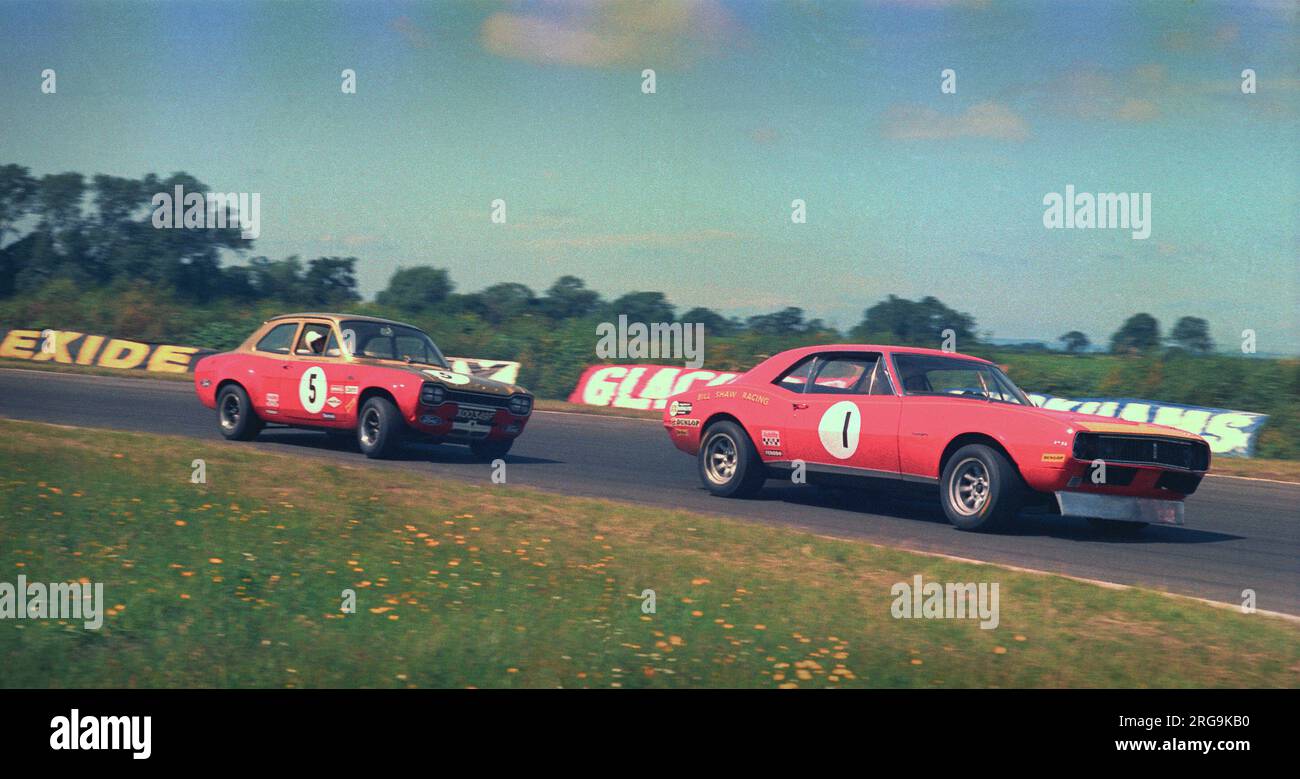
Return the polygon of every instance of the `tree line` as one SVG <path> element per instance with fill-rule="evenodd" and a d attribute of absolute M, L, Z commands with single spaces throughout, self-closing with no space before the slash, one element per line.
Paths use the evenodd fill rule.
<path fill-rule="evenodd" d="M 144 288 L 188 305 L 274 303 L 296 308 L 339 309 L 362 303 L 356 280 L 357 257 L 324 256 L 307 260 L 294 256 L 276 260 L 253 254 L 254 239 L 241 237 L 238 226 L 162 230 L 152 226 L 153 195 L 181 186 L 188 192 L 209 192 L 208 186 L 182 171 L 163 177 L 151 173 L 138 179 L 70 172 L 34 177 L 25 166 L 0 165 L 0 298 L 35 295 L 54 281 L 67 281 L 77 290 Z M 711 339 L 746 335 L 784 339 L 835 340 L 843 335 L 797 306 L 741 319 L 698 306 L 679 313 L 662 292 L 634 291 L 608 301 L 577 276 L 563 275 L 540 295 L 521 283 L 502 282 L 473 293 L 458 293 L 446 269 L 427 266 L 399 268 L 373 302 L 380 308 L 411 317 L 472 317 L 494 327 L 523 317 L 553 322 L 591 318 L 610 320 L 625 314 L 631 322 L 700 322 Z M 931 295 L 915 301 L 891 295 L 864 310 L 861 321 L 844 334 L 851 340 L 935 346 L 949 339 L 962 347 L 980 343 L 976 320 L 969 314 L 952 309 Z M 1154 316 L 1141 312 L 1126 320 L 1110 339 L 1111 352 L 1150 352 L 1166 345 L 1204 354 L 1215 349 L 1206 320 L 1183 316 L 1165 339 Z M 1074 329 L 1058 338 L 1065 352 L 1086 352 L 1092 346 L 1086 334 Z M 222 262 L 232 255 L 243 262 Z M 1025 350 L 1046 348 L 1026 343 Z"/>

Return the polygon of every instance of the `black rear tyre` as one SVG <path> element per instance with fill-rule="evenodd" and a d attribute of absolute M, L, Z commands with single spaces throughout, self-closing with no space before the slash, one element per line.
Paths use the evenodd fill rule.
<path fill-rule="evenodd" d="M 1003 528 L 1012 523 L 1023 504 L 1026 489 L 1016 469 L 1002 453 L 992 447 L 981 444 L 971 444 L 958 449 L 946 463 L 940 481 L 940 498 L 946 516 L 953 525 L 962 530 L 985 531 Z"/>
<path fill-rule="evenodd" d="M 217 405 L 219 428 L 222 435 L 227 439 L 244 441 L 253 439 L 265 425 L 255 413 L 248 395 L 240 385 L 230 384 L 221 389 L 217 397 Z"/>
<path fill-rule="evenodd" d="M 358 446 L 367 457 L 374 459 L 380 459 L 392 456 L 401 448 L 403 423 L 397 407 L 385 397 L 377 396 L 365 401 L 358 419 L 357 438 Z"/>
<path fill-rule="evenodd" d="M 709 426 L 704 432 L 698 457 L 698 466 L 700 477 L 706 488 L 715 495 L 738 498 L 752 496 L 760 490 L 767 476 L 766 468 L 750 438 L 740 426 L 730 421 L 721 421 Z"/>

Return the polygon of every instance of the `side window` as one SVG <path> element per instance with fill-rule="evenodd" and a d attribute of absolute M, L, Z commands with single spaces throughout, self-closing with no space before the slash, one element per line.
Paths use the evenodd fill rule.
<path fill-rule="evenodd" d="M 807 392 L 821 394 L 866 394 L 866 389 L 857 389 L 861 380 L 871 372 L 877 360 L 869 357 L 833 357 L 823 362 L 815 378 L 808 387 Z"/>
<path fill-rule="evenodd" d="M 326 345 L 331 335 L 330 325 L 318 323 L 308 323 L 304 327 L 295 350 L 295 354 L 305 356 L 324 356 L 326 349 Z"/>
<path fill-rule="evenodd" d="M 366 323 L 355 325 L 356 330 L 345 331 L 344 337 L 348 339 L 348 332 L 355 332 L 353 339 L 355 346 L 353 353 L 362 356 L 381 359 L 398 359 L 394 349 L 393 328 L 386 326 L 378 326 Z"/>
<path fill-rule="evenodd" d="M 816 355 L 805 359 L 773 381 L 773 384 L 797 393 L 805 393 L 808 379 L 816 362 Z"/>
<path fill-rule="evenodd" d="M 860 390 L 869 395 L 880 395 L 889 396 L 894 395 L 883 359 L 877 359 L 869 377 Z"/>
<path fill-rule="evenodd" d="M 291 342 L 298 327 L 298 322 L 289 322 L 274 326 L 256 345 L 254 350 L 281 354 L 289 354 Z"/>
<path fill-rule="evenodd" d="M 339 343 L 337 338 L 331 329 L 330 335 L 326 346 L 325 355 L 331 357 L 341 357 L 342 353 L 339 347 Z"/>

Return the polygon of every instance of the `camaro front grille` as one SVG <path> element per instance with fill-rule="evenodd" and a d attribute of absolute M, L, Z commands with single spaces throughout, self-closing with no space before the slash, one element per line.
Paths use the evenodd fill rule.
<path fill-rule="evenodd" d="M 1074 444 L 1074 456 L 1079 459 L 1157 465 L 1193 470 L 1204 470 L 1208 469 L 1210 453 L 1208 446 L 1203 442 L 1153 436 L 1130 436 L 1090 433 L 1081 433 L 1076 436 Z"/>

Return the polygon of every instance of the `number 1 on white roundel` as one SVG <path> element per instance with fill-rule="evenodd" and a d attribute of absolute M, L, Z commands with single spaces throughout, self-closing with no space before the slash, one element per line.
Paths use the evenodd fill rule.
<path fill-rule="evenodd" d="M 823 448 L 834 457 L 838 459 L 849 459 L 856 451 L 859 444 L 861 429 L 861 415 L 855 404 L 850 401 L 840 401 L 830 406 L 823 414 L 818 425 L 818 435 Z"/>

